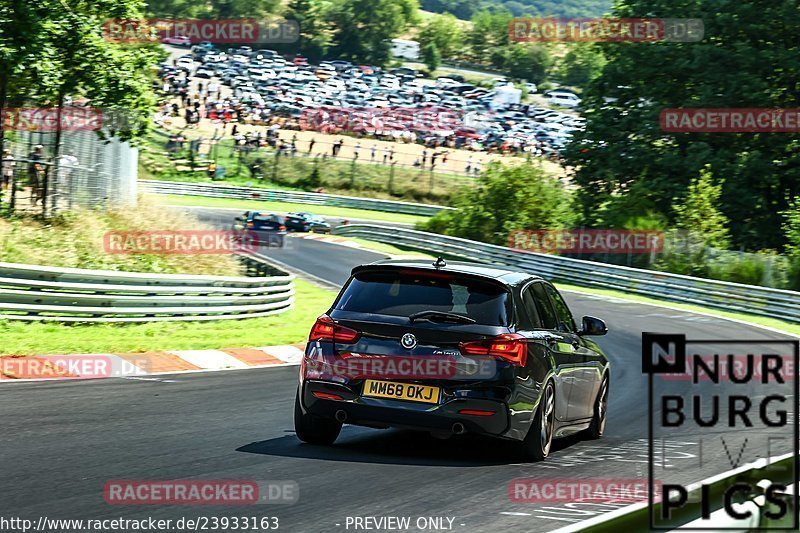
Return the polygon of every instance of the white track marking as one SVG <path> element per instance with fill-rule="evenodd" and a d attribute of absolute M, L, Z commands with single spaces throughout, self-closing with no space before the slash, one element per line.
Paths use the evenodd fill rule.
<path fill-rule="evenodd" d="M 219 350 L 181 350 L 166 352 L 177 356 L 194 365 L 203 369 L 243 368 L 250 368 L 246 363 L 226 353 Z"/>

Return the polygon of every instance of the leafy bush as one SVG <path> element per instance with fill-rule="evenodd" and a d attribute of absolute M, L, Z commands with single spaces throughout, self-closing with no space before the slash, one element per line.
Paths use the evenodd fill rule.
<path fill-rule="evenodd" d="M 513 230 L 558 229 L 568 226 L 571 221 L 571 196 L 561 183 L 537 166 L 530 163 L 506 168 L 495 163 L 489 166 L 480 177 L 475 188 L 463 190 L 455 196 L 453 204 L 455 211 L 442 211 L 420 226 L 425 230 L 495 244 L 506 244 L 508 236 Z"/>

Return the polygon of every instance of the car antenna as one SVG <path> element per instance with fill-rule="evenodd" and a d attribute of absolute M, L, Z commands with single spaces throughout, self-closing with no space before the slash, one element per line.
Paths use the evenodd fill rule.
<path fill-rule="evenodd" d="M 439 256 L 436 261 L 432 264 L 436 269 L 444 268 L 447 264 L 444 259 L 440 256 Z"/>

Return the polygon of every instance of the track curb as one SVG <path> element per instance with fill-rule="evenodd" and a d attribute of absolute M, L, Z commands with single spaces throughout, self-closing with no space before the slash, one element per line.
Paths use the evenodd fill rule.
<path fill-rule="evenodd" d="M 0 356 L 0 383 L 40 381 L 58 381 L 74 379 L 89 379 L 119 377 L 133 377 L 179 373 L 239 370 L 299 364 L 304 352 L 305 342 L 292 345 L 285 345 L 251 348 L 227 348 L 212 350 L 178 350 L 129 353 L 75 354 L 66 355 L 48 354 L 29 356 Z M 81 368 L 85 368 L 87 373 L 82 373 Z"/>

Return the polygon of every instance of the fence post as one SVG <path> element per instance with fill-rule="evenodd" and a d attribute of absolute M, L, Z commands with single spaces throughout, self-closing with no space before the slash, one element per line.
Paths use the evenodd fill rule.
<path fill-rule="evenodd" d="M 395 166 L 396 162 L 394 160 L 390 165 L 390 169 L 388 185 L 388 191 L 389 195 L 393 195 L 393 182 L 394 178 Z"/>
<path fill-rule="evenodd" d="M 10 211 L 13 213 L 15 209 L 17 188 L 18 186 L 17 179 L 18 173 L 19 175 L 19 171 L 17 168 L 17 172 L 12 172 L 10 187 L 11 185 Z"/>

